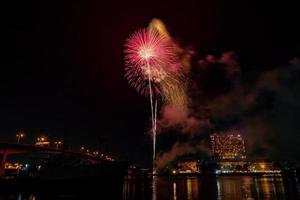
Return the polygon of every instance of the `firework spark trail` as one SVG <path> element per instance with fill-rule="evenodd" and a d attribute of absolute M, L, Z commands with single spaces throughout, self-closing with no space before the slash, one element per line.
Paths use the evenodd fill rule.
<path fill-rule="evenodd" d="M 170 105 L 175 106 L 179 108 L 184 109 L 186 108 L 187 104 L 186 85 L 186 80 L 183 78 L 177 75 L 174 77 L 175 76 L 170 76 L 166 77 L 164 81 L 161 84 L 162 95 L 164 102 L 165 100 L 166 105 Z"/>
<path fill-rule="evenodd" d="M 156 142 L 156 114 L 154 116 L 153 103 L 152 91 L 151 82 L 151 71 L 149 63 L 147 61 L 147 67 L 149 71 L 148 74 L 149 93 L 150 98 L 151 112 L 152 129 L 153 139 L 153 163 L 155 160 L 156 151 L 155 153 Z M 157 102 L 156 100 L 155 102 Z M 156 112 L 156 108 L 155 111 Z"/>
<path fill-rule="evenodd" d="M 156 135 L 157 131 L 156 133 L 157 129 L 157 99 L 155 100 L 155 104 L 154 119 L 154 128 L 155 132 L 154 130 L 153 141 L 153 160 L 155 164 L 156 152 Z"/>
<path fill-rule="evenodd" d="M 173 73 L 170 66 L 174 65 L 176 62 L 176 56 L 174 53 L 174 46 L 172 42 L 166 37 L 160 34 L 156 30 L 150 29 L 143 29 L 143 30 L 136 32 L 127 40 L 125 53 L 126 53 L 125 59 L 126 65 L 125 72 L 125 76 L 128 80 L 129 84 L 135 88 L 138 92 L 145 95 L 149 94 L 151 110 L 151 116 L 153 140 L 153 165 L 155 165 L 156 147 L 156 140 L 157 102 L 157 98 L 161 93 L 164 86 L 164 79 L 168 79 Z M 153 105 L 153 101 L 155 98 L 155 105 Z"/>

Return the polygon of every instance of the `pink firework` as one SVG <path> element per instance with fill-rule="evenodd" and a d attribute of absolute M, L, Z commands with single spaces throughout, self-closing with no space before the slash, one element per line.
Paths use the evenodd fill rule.
<path fill-rule="evenodd" d="M 157 31 L 150 29 L 143 29 L 134 33 L 127 39 L 125 54 L 126 67 L 125 70 L 125 76 L 128 80 L 129 84 L 133 87 L 140 93 L 144 95 L 148 95 L 149 93 L 148 87 L 150 83 L 154 95 L 158 95 L 160 92 L 159 86 L 157 84 L 166 76 L 168 71 L 167 68 L 175 62 L 174 46 L 172 42 L 169 41 L 169 39 L 161 35 Z"/>

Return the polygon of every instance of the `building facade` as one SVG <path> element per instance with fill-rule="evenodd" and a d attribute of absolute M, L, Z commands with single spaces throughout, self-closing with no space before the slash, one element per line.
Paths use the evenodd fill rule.
<path fill-rule="evenodd" d="M 199 166 L 197 161 L 195 160 L 186 160 L 182 161 L 179 161 L 177 164 L 178 172 L 181 173 L 198 173 L 199 171 Z"/>
<path fill-rule="evenodd" d="M 213 159 L 218 162 L 231 161 L 242 161 L 246 159 L 246 155 L 244 139 L 243 139 L 238 131 L 232 131 L 228 132 L 224 132 L 212 134 L 210 137 L 213 156 Z"/>

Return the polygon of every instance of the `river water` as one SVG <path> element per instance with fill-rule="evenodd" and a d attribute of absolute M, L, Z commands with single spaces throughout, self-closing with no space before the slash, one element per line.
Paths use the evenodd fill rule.
<path fill-rule="evenodd" d="M 256 199 L 277 200 L 275 199 L 282 200 L 288 199 L 295 200 L 300 199 L 300 188 L 298 180 L 294 177 L 270 176 L 159 176 L 155 177 L 138 177 L 126 178 L 123 185 L 123 188 L 113 188 L 105 193 L 101 189 L 96 183 L 92 183 L 93 187 L 86 189 L 78 195 L 76 190 L 69 193 L 59 193 L 54 195 L 54 191 L 52 191 L 50 187 L 48 192 L 39 193 L 38 191 L 29 193 L 24 192 L 14 192 L 0 191 L 0 200 L 31 200 L 80 199 L 84 200 L 88 199 L 99 200 L 119 200 L 181 200 L 211 200 L 252 200 Z"/>
<path fill-rule="evenodd" d="M 296 178 L 291 177 L 287 178 L 284 178 L 280 176 L 265 176 L 261 177 L 249 176 L 207 176 L 203 177 L 195 176 L 178 176 L 174 177 L 156 177 L 152 180 L 148 179 L 130 179 L 125 181 L 123 189 L 123 200 L 177 200 L 213 199 L 220 200 L 238 200 L 243 199 L 247 200 L 256 199 L 264 199 L 269 200 L 278 199 L 282 200 L 287 199 L 295 200 L 300 199 L 300 188 Z"/>

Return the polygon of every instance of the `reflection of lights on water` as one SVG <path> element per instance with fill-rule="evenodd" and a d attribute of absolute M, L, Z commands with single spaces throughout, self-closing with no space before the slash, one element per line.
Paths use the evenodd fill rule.
<path fill-rule="evenodd" d="M 136 183 L 132 177 L 130 178 L 126 177 L 124 182 L 123 185 L 122 199 L 125 200 L 131 199 L 135 199 L 136 191 Z"/>
<path fill-rule="evenodd" d="M 268 179 L 267 177 L 263 177 L 262 180 L 262 185 L 263 193 L 268 197 L 270 197 L 272 188 L 271 189 L 272 185 L 270 183 L 269 185 Z"/>
<path fill-rule="evenodd" d="M 300 184 L 299 184 L 299 180 L 298 179 L 297 176 L 295 176 L 296 184 L 297 185 L 297 189 L 300 196 Z M 284 187 L 282 186 L 284 190 Z M 284 185 L 282 184 L 282 185 Z"/>
<path fill-rule="evenodd" d="M 153 190 L 152 195 L 152 200 L 156 200 L 157 196 L 157 177 L 155 176 L 153 176 L 152 183 Z"/>
<path fill-rule="evenodd" d="M 283 184 L 283 180 L 282 177 L 280 177 L 273 175 L 275 176 L 264 177 L 261 179 L 262 185 L 263 193 L 266 197 L 270 198 L 279 196 L 281 194 L 285 194 L 285 189 Z"/>
<path fill-rule="evenodd" d="M 173 185 L 173 200 L 177 200 L 176 187 L 176 182 L 174 182 Z"/>
<path fill-rule="evenodd" d="M 260 197 L 260 190 L 259 183 L 257 178 L 255 178 L 254 181 L 255 189 L 258 197 Z"/>
<path fill-rule="evenodd" d="M 242 195 L 244 199 L 253 199 L 252 197 L 251 186 L 253 183 L 253 178 L 251 177 L 242 177 Z"/>
<path fill-rule="evenodd" d="M 32 195 L 30 195 L 29 200 L 36 200 L 36 197 Z"/>
<path fill-rule="evenodd" d="M 123 200 L 125 200 L 129 199 L 130 195 L 131 194 L 135 195 L 129 190 L 131 190 L 130 183 L 131 183 L 130 180 L 125 180 L 123 184 L 123 192 L 122 197 L 123 195 Z"/>
<path fill-rule="evenodd" d="M 275 197 L 277 194 L 275 183 L 275 182 L 274 178 L 271 178 L 272 185 L 270 184 L 269 184 L 271 188 L 271 192 L 272 190 Z"/>
<path fill-rule="evenodd" d="M 36 196 L 32 195 L 31 194 L 28 198 L 26 197 L 22 198 L 21 192 L 20 194 L 19 192 L 18 199 L 19 200 L 23 200 L 21 199 L 27 200 L 25 199 L 30 200 L 37 200 Z"/>
<path fill-rule="evenodd" d="M 187 177 L 186 181 L 187 187 L 187 199 L 190 200 L 194 199 L 194 198 L 199 196 L 199 184 L 198 186 L 199 182 L 197 181 L 199 181 L 198 177 Z"/>
<path fill-rule="evenodd" d="M 192 200 L 192 189 L 191 180 L 189 176 L 187 179 L 187 198 L 188 200 Z"/>
<path fill-rule="evenodd" d="M 175 200 L 184 199 L 188 200 L 195 199 L 216 199 L 220 200 L 229 199 L 242 199 L 246 200 L 263 199 L 281 199 L 285 197 L 287 191 L 283 184 L 283 178 L 275 176 L 274 177 L 250 176 L 216 176 L 213 181 L 201 182 L 201 178 L 192 176 L 182 176 L 177 177 L 171 176 L 167 178 L 163 177 L 154 177 L 144 186 L 142 182 L 137 182 L 133 179 L 124 186 L 123 200 L 136 199 L 143 199 L 148 198 L 152 200 L 167 199 Z M 289 195 L 299 195 L 295 186 L 294 190 Z M 136 191 L 132 188 L 136 185 Z M 145 186 L 149 190 L 144 190 Z M 128 190 L 126 193 L 126 186 Z M 291 188 L 289 188 L 290 193 Z"/>
<path fill-rule="evenodd" d="M 220 200 L 221 198 L 221 191 L 220 180 L 221 179 L 217 178 L 217 199 Z"/>

